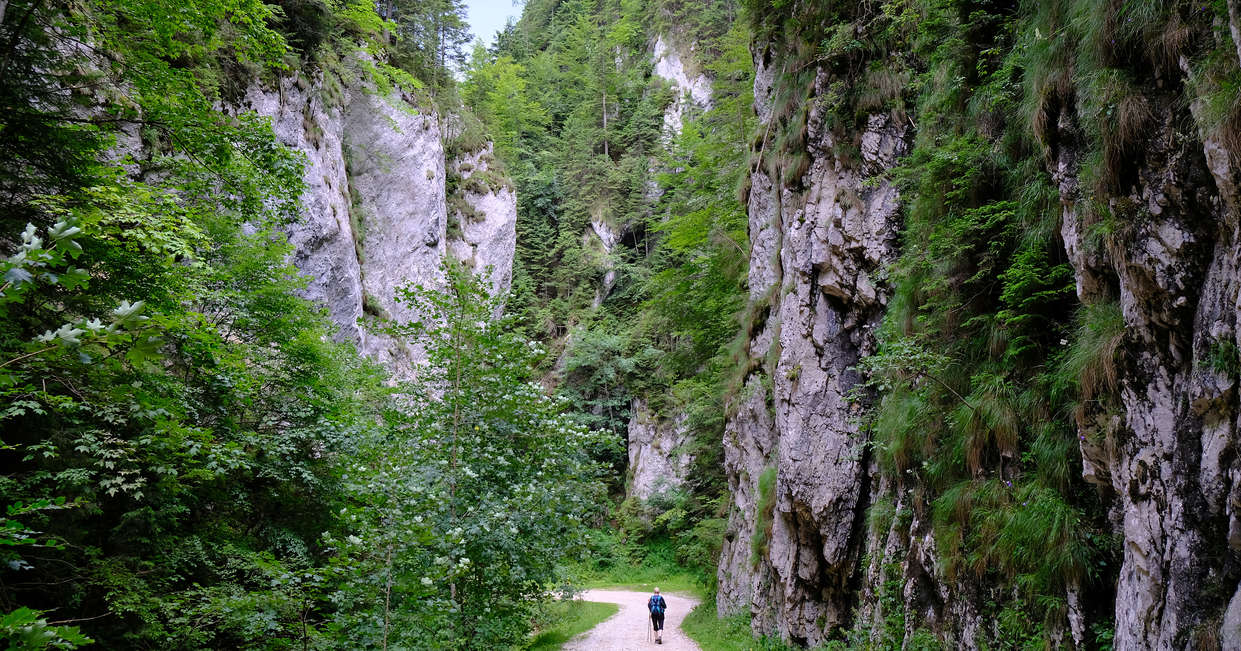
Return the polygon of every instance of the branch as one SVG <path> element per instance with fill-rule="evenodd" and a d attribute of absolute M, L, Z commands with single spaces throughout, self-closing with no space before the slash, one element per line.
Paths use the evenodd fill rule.
<path fill-rule="evenodd" d="M 40 354 L 57 348 L 57 346 L 53 345 L 12 359 L 6 362 L 0 364 L 0 369 L 14 363 Z"/>
<path fill-rule="evenodd" d="M 48 625 L 61 625 L 79 622 L 90 621 L 95 620 L 114 615 L 115 614 L 109 611 L 103 614 L 93 617 L 77 618 L 62 620 L 48 622 Z"/>

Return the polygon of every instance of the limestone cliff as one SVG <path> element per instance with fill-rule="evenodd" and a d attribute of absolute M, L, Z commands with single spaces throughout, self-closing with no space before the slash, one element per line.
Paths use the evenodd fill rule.
<path fill-rule="evenodd" d="M 1159 79 L 1148 79 L 1149 117 L 1132 169 L 1106 197 L 1109 209 L 1125 221 L 1099 246 L 1090 240 L 1099 215 L 1090 208 L 1090 182 L 1083 179 L 1078 107 L 1068 103 L 1055 124 L 1051 156 L 1063 206 L 1061 232 L 1077 278 L 1077 293 L 1084 305 L 1118 302 L 1125 326 L 1117 347 L 1114 388 L 1103 400 L 1085 402 L 1076 416 L 1084 476 L 1107 496 L 1115 529 L 1122 538 L 1123 559 L 1116 585 L 1115 636 L 1117 648 L 1184 649 L 1202 644 L 1204 629 L 1235 640 L 1241 620 L 1220 617 L 1226 603 L 1241 603 L 1241 460 L 1238 456 L 1238 314 L 1241 309 L 1240 196 L 1237 191 L 1238 158 L 1217 135 L 1178 127 L 1194 120 L 1182 99 Z M 1191 74 L 1183 62 L 1178 76 Z"/>
<path fill-rule="evenodd" d="M 658 34 L 652 48 L 653 74 L 671 85 L 674 95 L 672 103 L 664 110 L 664 138 L 669 139 L 680 133 L 688 110 L 708 110 L 711 105 L 711 80 L 700 71 L 695 71 L 678 50 L 678 44 L 672 39 Z"/>
<path fill-rule="evenodd" d="M 510 183 L 495 169 L 496 163 L 492 153 L 492 147 L 489 143 L 485 148 L 476 152 L 466 153 L 451 161 L 452 173 L 459 185 L 450 197 L 448 237 L 448 249 L 460 262 L 490 283 L 493 295 L 507 291 L 511 284 L 513 259 L 516 240 L 517 207 L 514 191 Z"/>
<path fill-rule="evenodd" d="M 628 458 L 629 478 L 627 483 L 628 495 L 643 501 L 683 486 L 688 478 L 691 459 L 683 447 L 691 440 L 686 424 L 687 416 L 680 412 L 670 419 L 661 418 L 651 410 L 643 400 L 635 399 L 631 407 L 631 417 L 628 428 Z"/>
<path fill-rule="evenodd" d="M 721 556 L 718 603 L 721 614 L 750 610 L 756 630 L 811 645 L 823 642 L 829 629 L 847 624 L 853 602 L 850 592 L 860 554 L 861 517 L 866 506 L 866 452 L 857 424 L 859 406 L 847 398 L 859 382 L 856 363 L 875 349 L 873 331 L 882 316 L 886 293 L 871 277 L 894 258 L 899 222 L 897 192 L 890 182 L 863 183 L 895 165 L 908 146 L 908 128 L 883 115 L 871 115 L 862 137 L 861 162 L 842 161 L 820 111 L 808 115 L 807 147 L 812 161 L 802 175 L 781 183 L 782 170 L 757 169 L 752 172 L 749 208 L 751 242 L 750 299 L 759 315 L 749 330 L 748 355 L 752 366 L 728 423 L 724 445 L 733 506 Z M 756 52 L 756 108 L 765 129 L 772 119 L 771 92 L 775 52 Z M 831 77 L 821 71 L 812 82 L 815 95 L 827 92 Z M 760 475 L 774 472 L 775 484 L 760 491 Z"/>
<path fill-rule="evenodd" d="M 493 171 L 488 176 L 494 183 L 460 188 L 452 217 L 455 227 L 450 230 L 447 181 L 449 168 L 459 179 L 487 173 L 487 151 L 464 155 L 456 161 L 445 161 L 445 119 L 412 95 L 398 91 L 382 97 L 368 81 L 364 70 L 352 70 L 352 81 L 331 80 L 325 83 L 324 74 L 295 71 L 272 85 L 252 85 L 241 107 L 271 118 L 278 140 L 305 155 L 304 220 L 289 226 L 288 235 L 295 248 L 293 262 L 310 278 L 306 296 L 325 305 L 343 337 L 356 341 L 361 352 L 381 362 L 399 376 L 411 372 L 418 353 L 358 325 L 363 317 L 404 320 L 415 316 L 395 299 L 395 289 L 409 284 L 433 286 L 439 281 L 441 260 L 450 252 L 480 274 L 490 267 L 493 292 L 508 290 L 515 244 L 516 202 L 512 189 Z"/>
<path fill-rule="evenodd" d="M 1092 518 L 1105 532 L 1076 548 L 1095 555 L 1089 569 L 1060 569 L 1044 612 L 1005 610 L 1004 601 L 1021 599 L 1030 579 L 988 568 L 984 544 L 1008 533 L 963 534 L 987 509 L 1027 507 L 1012 487 L 1036 472 L 1037 443 L 1018 438 L 1042 423 L 1013 422 L 1010 430 L 978 401 L 977 378 L 961 372 L 971 362 L 948 357 L 958 377 L 912 372 L 914 387 L 939 382 L 958 415 L 940 419 L 941 433 L 976 419 L 990 442 L 933 457 L 937 433 L 913 433 L 912 467 L 882 468 L 868 417 L 884 392 L 860 374 L 881 343 L 876 333 L 891 308 L 895 261 L 921 242 L 905 221 L 918 201 L 952 201 L 924 187 L 929 200 L 892 181 L 911 167 L 935 165 L 967 154 L 934 148 L 967 130 L 911 120 L 900 110 L 867 110 L 867 96 L 850 107 L 850 132 L 824 121 L 848 85 L 908 79 L 861 58 L 832 68 L 829 53 L 802 57 L 769 31 L 754 43 L 756 108 L 765 134 L 755 141 L 749 187 L 750 305 L 742 387 L 732 399 L 724 444 L 732 508 L 718 572 L 720 614 L 750 613 L 755 631 L 811 646 L 833 639 L 905 647 L 995 648 L 1029 636 L 1056 647 L 1138 649 L 1241 648 L 1241 456 L 1237 455 L 1241 332 L 1241 184 L 1235 103 L 1224 124 L 1204 94 L 1213 67 L 1236 72 L 1241 42 L 1232 42 L 1238 13 L 1231 2 L 1205 18 L 1187 3 L 1170 3 L 1130 33 L 1121 26 L 1125 10 L 1103 3 L 1080 10 L 1104 31 L 1088 33 L 1056 11 L 1028 16 L 1005 9 L 1004 20 L 1027 41 L 971 32 L 986 15 L 934 14 L 978 46 L 971 54 L 935 52 L 935 63 L 1037 44 L 1053 33 L 1085 50 L 1102 38 L 1102 70 L 1128 85 L 1099 88 L 1079 69 L 1045 70 L 1005 70 L 1003 102 L 1032 88 L 1033 117 L 1024 122 L 987 105 L 965 139 L 1007 165 L 1024 155 L 1036 162 L 1018 183 L 1051 179 L 1050 264 L 1063 264 L 1072 278 L 1068 300 L 1047 298 L 1042 336 L 1058 333 L 1038 356 L 1004 347 L 1019 327 L 998 328 L 985 358 L 1063 369 L 1074 345 L 1093 357 L 1072 379 L 1072 408 L 1048 410 L 1049 398 L 996 399 L 1004 414 L 1033 414 L 1077 437 L 1067 443 L 1070 529 Z M 972 70 L 951 83 L 957 105 L 936 94 L 942 70 L 928 75 L 931 121 L 945 110 L 971 111 L 996 98 Z M 997 487 L 995 503 L 949 501 L 931 472 L 961 472 L 961 484 Z M 946 309 L 964 332 L 969 316 L 997 312 L 998 294 L 972 293 Z M 862 43 L 874 18 L 862 14 L 829 29 Z M 1112 308 L 1123 322 L 1103 336 L 1086 320 L 1089 314 Z M 891 57 L 933 66 L 896 42 L 882 42 Z M 1042 617 L 1031 626 L 1003 621 L 1013 611 Z M 996 235 L 987 244 L 1015 259 L 1018 250 Z M 950 282 L 965 286 L 975 278 L 944 273 Z M 988 226 L 974 223 L 961 231 L 983 233 Z M 908 321 L 926 318 L 928 310 L 909 312 Z M 1003 549 L 1039 549 L 1035 541 Z M 866 80 L 846 75 L 868 68 Z"/>

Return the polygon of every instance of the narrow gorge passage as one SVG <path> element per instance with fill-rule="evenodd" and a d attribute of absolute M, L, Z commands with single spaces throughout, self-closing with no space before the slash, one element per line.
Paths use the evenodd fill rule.
<path fill-rule="evenodd" d="M 700 603 L 698 599 L 682 595 L 663 594 L 668 604 L 662 645 L 656 645 L 648 631 L 650 625 L 646 605 L 649 593 L 644 592 L 609 590 L 589 590 L 581 596 L 582 600 L 620 604 L 621 608 L 619 612 L 587 632 L 571 640 L 563 647 L 564 651 L 626 651 L 634 649 L 660 648 L 672 651 L 697 651 L 701 648 L 682 631 L 681 624 L 690 611 Z"/>
<path fill-rule="evenodd" d="M 670 596 L 665 647 L 716 651 L 1073 649 L 1241 651 L 1241 0 L 0 0 L 0 636 L 5 648 L 501 651 L 652 648 L 645 589 L 680 587 L 702 599 Z M 573 603 L 545 593 L 561 585 L 614 586 Z"/>

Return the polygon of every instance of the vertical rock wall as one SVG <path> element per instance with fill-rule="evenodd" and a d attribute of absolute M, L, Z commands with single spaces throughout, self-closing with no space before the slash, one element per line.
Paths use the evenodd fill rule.
<path fill-rule="evenodd" d="M 665 109 L 664 120 L 664 138 L 669 140 L 681 132 L 687 112 L 691 107 L 701 110 L 709 110 L 711 103 L 711 81 L 706 75 L 691 69 L 683 59 L 675 43 L 661 34 L 652 46 L 653 74 L 671 84 L 675 93 L 674 101 Z"/>
<path fill-rule="evenodd" d="M 751 244 L 748 373 L 731 403 L 724 444 L 732 506 L 719 566 L 719 614 L 750 613 L 755 632 L 813 646 L 849 628 L 865 637 L 910 640 L 926 633 L 955 648 L 977 648 L 999 634 L 993 604 L 1012 597 L 939 567 L 936 535 L 925 500 L 883 476 L 868 458 L 856 418 L 869 397 L 846 398 L 860 381 L 852 368 L 875 349 L 874 331 L 883 316 L 888 293 L 878 272 L 897 257 L 900 199 L 882 174 L 911 147 L 913 124 L 871 114 L 850 143 L 835 143 L 817 111 L 833 82 L 820 70 L 807 90 L 806 171 L 768 155 L 752 169 L 748 202 Z M 1114 644 L 1117 649 L 1241 648 L 1241 456 L 1238 452 L 1238 383 L 1241 379 L 1241 168 L 1235 142 L 1201 128 L 1203 105 L 1193 100 L 1194 69 L 1182 58 L 1178 74 L 1157 70 L 1135 80 L 1146 119 L 1106 189 L 1084 172 L 1089 148 L 1079 97 L 1063 96 L 1048 103 L 1047 163 L 1062 200 L 1060 232 L 1083 306 L 1117 303 L 1125 324 L 1115 354 L 1105 361 L 1116 381 L 1083 402 L 1074 417 L 1080 434 L 1081 472 L 1107 506 L 1123 557 L 1116 581 Z M 784 63 L 770 45 L 757 43 L 755 107 L 764 130 L 782 130 L 773 90 Z M 1069 578 L 1063 606 L 1068 629 L 1045 631 L 1060 646 L 1090 647 L 1095 640 L 1085 621 L 1080 579 Z M 866 507 L 881 500 L 899 514 L 872 531 L 862 521 Z M 858 145 L 861 157 L 841 154 Z M 1114 220 L 1101 228 L 1102 213 Z"/>
<path fill-rule="evenodd" d="M 516 239 L 516 199 L 512 185 L 507 180 L 497 177 L 492 145 L 488 144 L 483 150 L 458 157 L 451 164 L 462 184 L 458 191 L 468 214 L 454 214 L 458 227 L 448 238 L 448 246 L 454 257 L 490 284 L 493 294 L 503 293 L 511 286 Z"/>
<path fill-rule="evenodd" d="M 631 405 L 631 417 L 628 428 L 628 464 L 629 469 L 628 496 L 642 500 L 646 500 L 684 485 L 688 478 L 691 459 L 681 448 L 690 441 L 686 414 L 680 413 L 671 419 L 661 418 L 649 408 L 645 401 L 636 398 Z"/>
<path fill-rule="evenodd" d="M 398 376 L 407 376 L 418 362 L 418 352 L 358 325 L 363 316 L 404 321 L 415 316 L 395 300 L 395 289 L 409 284 L 433 286 L 440 282 L 440 263 L 449 251 L 479 273 L 493 267 L 489 282 L 497 294 L 509 288 L 515 243 L 516 201 L 510 185 L 462 195 L 470 216 L 451 240 L 448 236 L 445 151 L 441 118 L 398 90 L 384 98 L 361 80 L 340 87 L 296 71 L 292 76 L 281 78 L 274 88 L 252 86 L 241 107 L 271 118 L 278 140 L 306 155 L 303 220 L 289 227 L 288 236 L 295 249 L 292 262 L 310 279 L 305 296 L 326 306 L 344 338 L 356 341 L 361 352 L 383 363 Z M 488 169 L 482 153 L 453 162 L 458 168 L 467 163 L 479 173 Z M 354 80 L 366 78 L 359 70 Z"/>
<path fill-rule="evenodd" d="M 800 178 L 773 179 L 772 170 L 758 169 L 752 173 L 749 206 L 751 245 L 750 298 L 759 314 L 749 332 L 750 371 L 726 429 L 725 454 L 733 505 L 721 559 L 718 604 L 722 614 L 750 611 L 756 631 L 811 645 L 823 642 L 831 629 L 849 622 L 861 546 L 860 535 L 867 495 L 865 442 L 856 422 L 861 406 L 848 398 L 861 381 L 853 367 L 874 349 L 874 330 L 882 316 L 886 293 L 874 274 L 895 258 L 899 203 L 895 187 L 876 175 L 893 167 L 908 147 L 909 130 L 886 115 L 871 115 L 861 137 L 861 161 L 842 159 L 817 107 L 809 113 L 807 128 L 808 169 Z M 771 119 L 772 52 L 756 56 L 756 108 L 764 129 Z M 827 93 L 832 79 L 820 70 L 808 100 Z M 775 470 L 773 493 L 761 495 L 759 477 Z"/>
<path fill-rule="evenodd" d="M 1123 560 L 1116 589 L 1115 648 L 1181 649 L 1202 647 L 1225 627 L 1224 606 L 1237 591 L 1241 572 L 1241 461 L 1237 456 L 1238 303 L 1241 280 L 1236 157 L 1222 143 L 1181 126 L 1194 121 L 1170 83 L 1152 81 L 1147 93 L 1152 119 L 1130 170 L 1106 196 L 1107 207 L 1121 222 L 1101 243 L 1094 235 L 1100 217 L 1090 204 L 1093 188 L 1079 176 L 1083 165 L 1078 119 L 1072 104 L 1058 117 L 1052 153 L 1063 206 L 1061 230 L 1076 275 L 1078 296 L 1087 305 L 1118 301 L 1126 326 L 1115 360 L 1116 387 L 1111 397 L 1084 403 L 1077 416 L 1084 477 L 1099 487 L 1110 503 L 1113 523 L 1122 540 Z"/>

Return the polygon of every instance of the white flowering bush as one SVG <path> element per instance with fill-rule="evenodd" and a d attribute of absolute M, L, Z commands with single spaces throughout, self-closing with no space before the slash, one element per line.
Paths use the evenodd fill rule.
<path fill-rule="evenodd" d="M 503 320 L 492 319 L 500 306 L 471 274 L 456 268 L 446 268 L 447 290 L 434 291 L 413 287 L 402 289 L 397 297 L 425 317 L 419 322 L 387 325 L 385 332 L 424 346 L 428 357 L 416 380 L 402 387 L 386 431 L 369 443 L 348 483 L 356 496 L 354 513 L 342 514 L 358 523 L 347 539 L 328 541 L 340 549 L 340 563 L 353 577 L 338 594 L 338 626 L 361 646 L 432 649 L 504 649 L 527 636 L 531 611 L 555 581 L 558 564 L 582 550 L 586 524 L 604 504 L 603 470 L 587 454 L 609 438 L 603 433 L 591 431 L 566 416 L 566 403 L 550 396 L 530 376 L 539 347 L 512 333 Z"/>

